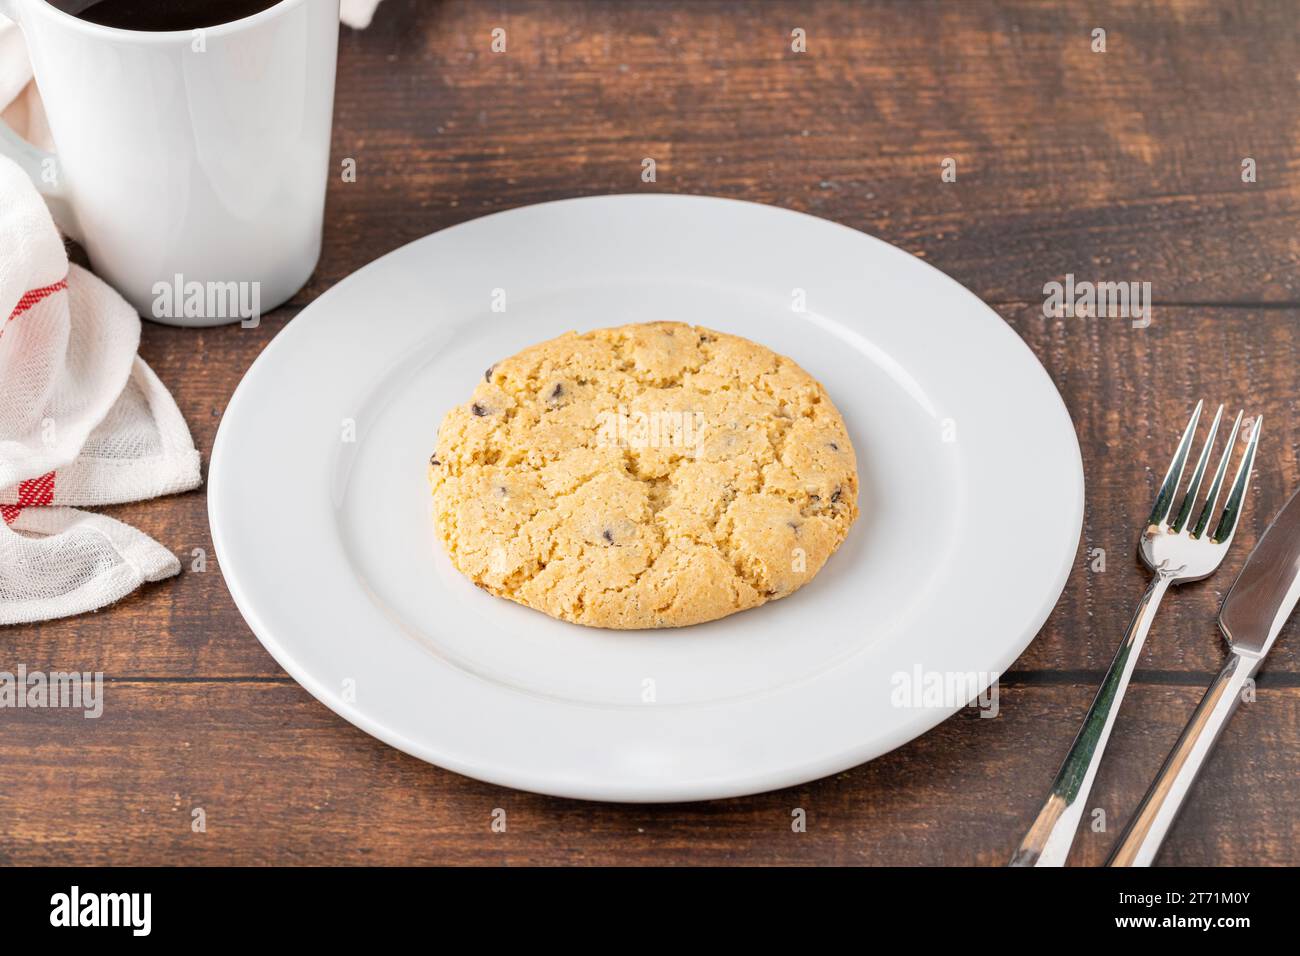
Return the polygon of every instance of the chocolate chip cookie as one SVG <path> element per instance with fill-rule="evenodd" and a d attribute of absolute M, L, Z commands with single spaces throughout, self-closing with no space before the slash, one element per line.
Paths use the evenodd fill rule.
<path fill-rule="evenodd" d="M 859 511 L 856 460 L 844 423 L 823 387 L 791 360 L 746 339 L 680 323 L 656 322 L 565 335 L 530 347 L 488 369 L 467 403 L 446 413 L 428 467 L 436 529 L 455 567 L 488 592 L 574 623 L 607 628 L 675 627 L 709 621 L 789 595 L 812 579 L 845 538 Z"/>

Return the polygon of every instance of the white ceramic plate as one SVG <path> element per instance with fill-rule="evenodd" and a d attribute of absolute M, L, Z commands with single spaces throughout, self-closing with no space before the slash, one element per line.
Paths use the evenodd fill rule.
<path fill-rule="evenodd" d="M 964 288 L 916 258 L 846 227 L 778 208 L 711 198 L 645 194 L 561 201 L 488 216 L 418 240 L 362 268 L 303 310 L 257 359 L 230 401 L 212 453 L 209 514 L 220 565 L 239 609 L 269 652 L 304 687 L 347 720 L 401 750 L 466 775 L 527 790 L 599 800 L 666 801 L 725 797 L 793 785 L 866 762 L 931 728 L 962 705 L 900 706 L 901 675 L 998 674 L 1024 650 L 1055 604 L 1077 550 L 1084 501 L 1080 452 L 1068 414 L 1042 366 L 999 317 Z M 569 625 L 479 591 L 453 569 L 432 532 L 425 470 L 443 412 L 466 399 L 486 367 L 526 346 L 565 332 L 666 318 L 744 335 L 794 359 L 827 387 L 848 425 L 860 462 L 863 514 L 840 550 L 812 582 L 786 599 L 709 624 L 676 630 L 619 632 Z"/>

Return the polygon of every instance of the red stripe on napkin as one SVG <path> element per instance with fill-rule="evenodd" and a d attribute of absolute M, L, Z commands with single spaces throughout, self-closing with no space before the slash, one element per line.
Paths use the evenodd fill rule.
<path fill-rule="evenodd" d="M 39 477 L 21 482 L 18 488 L 18 500 L 16 504 L 8 505 L 0 505 L 0 514 L 7 524 L 12 524 L 24 507 L 52 505 L 54 496 L 55 472 L 52 471 Z"/>
<path fill-rule="evenodd" d="M 12 524 L 24 507 L 33 506 L 47 506 L 53 503 L 55 477 L 54 471 L 39 477 L 19 483 L 17 504 L 0 505 L 0 515 L 7 524 Z M 67 288 L 67 277 L 55 283 L 29 291 L 22 296 L 9 316 L 7 321 L 11 321 L 51 295 Z M 4 331 L 0 327 L 0 335 Z"/>
<path fill-rule="evenodd" d="M 66 276 L 63 280 L 47 286 L 26 292 L 20 299 L 8 318 L 11 321 L 30 309 L 38 303 L 54 293 L 68 288 Z"/>

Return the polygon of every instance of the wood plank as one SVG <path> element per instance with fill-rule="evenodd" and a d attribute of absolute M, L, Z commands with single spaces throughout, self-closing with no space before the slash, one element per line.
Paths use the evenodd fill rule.
<path fill-rule="evenodd" d="M 127 683 L 107 685 L 103 717 L 94 721 L 65 710 L 1 710 L 0 863 L 168 864 L 531 863 L 670 864 L 674 863 L 1003 864 L 1027 826 L 1091 696 L 1091 686 L 1010 684 L 1003 687 L 995 720 L 964 711 L 924 737 L 870 764 L 821 781 L 771 794 L 707 803 L 660 806 L 604 805 L 536 796 L 472 781 L 400 754 L 348 725 L 291 683 Z M 1300 798 L 1300 688 L 1263 690 L 1235 716 L 1169 843 L 1164 864 L 1297 864 L 1300 828 L 1293 809 Z M 1190 687 L 1135 687 L 1116 728 L 1113 749 L 1091 801 L 1108 812 L 1109 833 L 1081 835 L 1074 861 L 1099 864 L 1200 694 Z M 807 833 L 792 832 L 792 810 L 806 810 Z M 205 811 L 207 832 L 191 831 L 193 809 Z M 493 810 L 505 810 L 506 833 L 492 832 Z"/>
<path fill-rule="evenodd" d="M 916 252 L 991 301 L 1034 301 L 1045 282 L 1071 272 L 1082 278 L 1150 282 L 1159 302 L 1300 302 L 1294 223 L 1300 210 L 1300 165 L 1293 147 L 1300 111 L 1294 80 L 1300 45 L 1292 8 L 1269 0 L 1151 4 L 1130 0 L 1086 5 L 970 0 L 959 4 L 870 2 L 759 3 L 439 3 L 387 0 L 370 29 L 342 36 L 333 161 L 357 160 L 357 182 L 331 181 L 325 254 L 316 277 L 298 299 L 304 303 L 372 257 L 442 227 L 494 211 L 569 196 L 650 190 L 715 194 L 797 208 L 859 228 Z M 940 162 L 948 156 L 957 161 L 957 182 L 940 182 Z M 507 52 L 490 53 L 491 29 L 507 29 Z M 807 53 L 791 53 L 790 32 L 807 30 Z M 1093 28 L 1108 29 L 1106 53 L 1091 52 Z M 1257 163 L 1257 183 L 1240 181 L 1245 156 Z M 641 182 L 641 161 L 657 161 L 657 182 Z"/>

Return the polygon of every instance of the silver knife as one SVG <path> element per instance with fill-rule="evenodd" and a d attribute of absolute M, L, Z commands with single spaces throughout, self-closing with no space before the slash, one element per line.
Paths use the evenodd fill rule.
<path fill-rule="evenodd" d="M 1256 546 L 1222 604 L 1218 623 L 1229 645 L 1229 658 L 1207 691 L 1108 860 L 1108 866 L 1150 866 L 1206 759 L 1240 700 L 1243 689 L 1253 677 L 1300 598 L 1300 492 L 1296 493 L 1273 521 Z"/>

